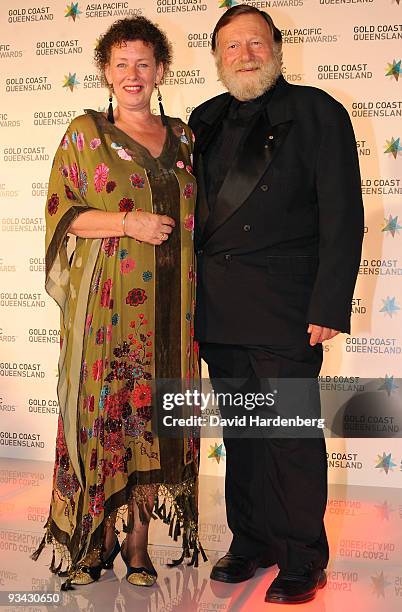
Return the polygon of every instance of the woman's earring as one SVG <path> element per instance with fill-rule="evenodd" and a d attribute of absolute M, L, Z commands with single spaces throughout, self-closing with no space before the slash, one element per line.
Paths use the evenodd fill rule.
<path fill-rule="evenodd" d="M 157 97 L 158 99 L 160 112 L 162 124 L 167 127 L 168 123 L 167 118 L 165 114 L 162 102 L 162 96 L 158 85 L 156 83 L 155 86 L 157 90 Z"/>
<path fill-rule="evenodd" d="M 113 101 L 113 91 L 112 86 L 110 86 L 109 91 L 109 100 L 108 113 L 107 117 L 109 122 L 113 124 L 114 124 L 114 120 L 113 107 L 112 103 Z"/>

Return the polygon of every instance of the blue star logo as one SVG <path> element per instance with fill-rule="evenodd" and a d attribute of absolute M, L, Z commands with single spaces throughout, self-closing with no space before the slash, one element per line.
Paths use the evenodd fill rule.
<path fill-rule="evenodd" d="M 386 76 L 393 78 L 397 81 L 398 81 L 400 76 L 402 73 L 401 60 L 396 61 L 395 58 L 392 63 L 388 63 L 386 71 Z"/>
<path fill-rule="evenodd" d="M 386 142 L 385 149 L 384 153 L 392 155 L 395 160 L 402 152 L 402 147 L 400 144 L 400 137 L 399 137 L 395 139 L 392 135 L 391 140 L 387 140 Z"/>
<path fill-rule="evenodd" d="M 67 4 L 65 17 L 70 18 L 75 22 L 76 18 L 81 14 L 82 14 L 82 10 L 81 12 L 78 7 L 78 2 L 74 3 L 73 1 L 70 5 L 68 5 Z"/>
<path fill-rule="evenodd" d="M 395 235 L 395 233 L 399 234 L 399 230 L 402 229 L 402 226 L 398 224 L 398 216 L 392 217 L 391 213 L 388 219 L 384 219 L 385 224 L 383 228 L 382 227 L 382 232 L 389 232 L 393 238 Z"/>
<path fill-rule="evenodd" d="M 396 298 L 394 297 L 390 298 L 389 296 L 385 299 L 387 300 L 382 300 L 383 302 L 383 306 L 380 310 L 379 312 L 382 312 L 389 315 L 392 319 L 392 317 L 396 312 L 400 310 L 400 306 L 396 303 Z"/>
<path fill-rule="evenodd" d="M 224 8 L 228 9 L 232 7 L 237 5 L 239 3 L 235 0 L 219 0 L 220 3 L 219 8 Z"/>
<path fill-rule="evenodd" d="M 397 466 L 396 465 L 392 460 L 392 453 L 386 454 L 384 451 L 382 455 L 383 456 L 379 455 L 377 457 L 377 465 L 374 467 L 380 469 L 381 472 L 385 472 L 386 475 L 390 472 L 388 471 L 393 471 L 393 468 Z"/>
<path fill-rule="evenodd" d="M 215 459 L 219 465 L 221 458 L 222 460 L 225 456 L 225 452 L 223 447 L 223 443 L 222 442 L 219 446 L 216 442 L 213 447 L 211 444 L 208 456 L 208 458 Z"/>
<path fill-rule="evenodd" d="M 74 89 L 79 83 L 76 73 L 73 73 L 73 74 L 69 72 L 69 74 L 64 76 L 64 79 L 63 88 L 68 88 L 73 93 Z"/>
<path fill-rule="evenodd" d="M 391 376 L 385 375 L 385 379 L 383 383 L 379 388 L 378 386 L 378 390 L 383 390 L 387 392 L 388 397 L 390 396 L 392 392 L 399 388 L 394 381 L 394 376 Z"/>

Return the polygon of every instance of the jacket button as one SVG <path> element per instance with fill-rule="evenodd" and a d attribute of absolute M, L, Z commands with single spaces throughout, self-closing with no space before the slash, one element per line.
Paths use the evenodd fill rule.
<path fill-rule="evenodd" d="M 262 191 L 267 191 L 269 189 L 268 185 L 264 184 L 262 185 L 260 186 L 262 187 L 260 187 Z"/>
<path fill-rule="evenodd" d="M 247 232 L 251 230 L 251 226 L 247 224 L 245 226 L 244 224 L 243 230 Z"/>
<path fill-rule="evenodd" d="M 202 249 L 198 249 L 200 250 L 197 250 L 197 255 L 201 256 L 203 254 L 203 250 Z"/>
<path fill-rule="evenodd" d="M 225 254 L 224 258 L 226 261 L 230 261 L 231 259 L 231 255 L 229 254 Z"/>

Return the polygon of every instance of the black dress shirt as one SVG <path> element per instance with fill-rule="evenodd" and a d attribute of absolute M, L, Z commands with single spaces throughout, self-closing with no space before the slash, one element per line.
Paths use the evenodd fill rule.
<path fill-rule="evenodd" d="M 249 101 L 242 102 L 233 98 L 228 108 L 227 114 L 221 125 L 221 127 L 215 134 L 204 155 L 205 163 L 205 179 L 208 205 L 210 210 L 214 207 L 217 195 L 221 187 L 234 158 L 236 152 L 238 148 L 247 134 L 248 130 L 257 114 L 262 112 L 273 92 L 273 87 L 259 97 Z"/>

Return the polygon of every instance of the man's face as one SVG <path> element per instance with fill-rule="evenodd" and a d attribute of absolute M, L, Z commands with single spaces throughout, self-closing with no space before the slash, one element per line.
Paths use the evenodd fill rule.
<path fill-rule="evenodd" d="M 215 56 L 219 78 L 233 96 L 241 101 L 253 99 L 261 95 L 273 85 L 281 72 L 281 52 L 273 44 L 272 34 L 267 22 L 259 14 L 245 14 L 235 18 L 218 32 Z"/>

